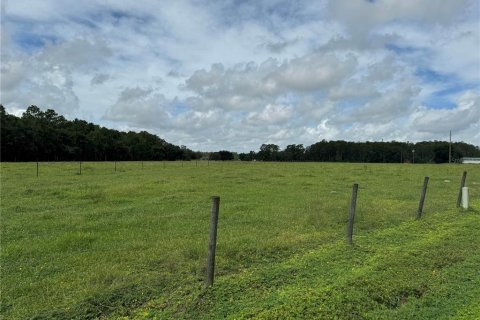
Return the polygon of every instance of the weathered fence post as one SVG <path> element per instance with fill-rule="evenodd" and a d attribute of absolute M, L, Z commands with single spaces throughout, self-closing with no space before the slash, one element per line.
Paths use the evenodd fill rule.
<path fill-rule="evenodd" d="M 462 177 L 459 192 L 457 202 L 457 208 L 460 207 L 462 198 L 462 188 L 465 187 L 466 178 L 467 174 L 467 171 L 464 171 Z"/>
<path fill-rule="evenodd" d="M 427 187 L 429 179 L 429 177 L 425 177 L 424 180 L 423 189 L 422 187 L 422 192 L 419 204 L 417 216 L 417 219 L 420 219 L 422 215 L 423 211 L 423 208 L 426 195 Z"/>
<path fill-rule="evenodd" d="M 36 165 L 36 175 L 38 178 L 39 174 L 39 164 L 37 160 Z"/>
<path fill-rule="evenodd" d="M 352 195 L 350 208 L 348 224 L 347 231 L 347 241 L 349 245 L 353 245 L 353 227 L 356 208 L 356 201 L 358 189 L 358 184 L 353 184 L 352 191 Z"/>
<path fill-rule="evenodd" d="M 209 243 L 208 250 L 207 271 L 207 275 L 206 286 L 208 287 L 213 285 L 214 279 L 215 257 L 216 246 L 217 228 L 218 221 L 219 207 L 220 197 L 216 196 L 212 196 L 212 201 L 210 223 Z"/>

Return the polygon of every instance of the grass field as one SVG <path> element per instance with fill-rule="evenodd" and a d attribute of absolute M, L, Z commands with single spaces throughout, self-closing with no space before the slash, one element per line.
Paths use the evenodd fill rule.
<path fill-rule="evenodd" d="M 35 163 L 1 163 L 1 316 L 5 319 L 86 319 L 90 318 L 177 319 L 257 318 L 262 319 L 480 319 L 480 167 L 455 165 L 349 164 L 318 163 L 162 162 L 122 163 L 114 170 L 114 163 L 83 163 L 81 176 L 78 163 L 40 163 L 37 179 Z M 210 198 L 213 194 L 221 196 L 215 286 L 208 289 L 204 288 L 209 226 Z M 353 247 L 346 244 L 345 234 L 352 183 L 359 184 Z M 456 202 L 461 173 L 468 170 L 467 185 L 470 189 L 470 210 L 456 209 Z M 424 175 L 430 177 L 423 218 L 415 221 Z"/>

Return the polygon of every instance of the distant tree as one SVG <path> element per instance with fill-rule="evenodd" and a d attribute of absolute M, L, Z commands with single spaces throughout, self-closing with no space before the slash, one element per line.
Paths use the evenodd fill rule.
<path fill-rule="evenodd" d="M 233 160 L 234 158 L 234 154 L 232 152 L 224 150 L 222 150 L 218 152 L 220 157 L 220 160 L 225 161 L 229 160 Z"/>
<path fill-rule="evenodd" d="M 305 149 L 303 145 L 301 144 L 292 144 L 287 146 L 283 152 L 284 155 L 283 158 L 286 161 L 304 161 L 305 157 Z"/>
<path fill-rule="evenodd" d="M 262 144 L 260 148 L 260 150 L 257 155 L 258 160 L 267 161 L 277 161 L 279 157 L 278 152 L 279 154 L 279 146 L 274 144 Z"/>

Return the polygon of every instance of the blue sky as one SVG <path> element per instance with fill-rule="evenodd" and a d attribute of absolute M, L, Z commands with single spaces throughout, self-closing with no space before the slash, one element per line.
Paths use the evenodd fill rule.
<path fill-rule="evenodd" d="M 227 149 L 240 152 L 258 149 L 262 143 L 274 143 L 284 147 L 291 143 L 308 145 L 321 140 L 341 139 L 355 141 L 400 141 L 447 140 L 450 129 L 454 139 L 480 145 L 480 6 L 478 1 L 462 0 L 420 0 L 252 1 L 172 1 L 138 0 L 134 1 L 6 0 L 2 2 L 1 102 L 10 113 L 20 115 L 31 104 L 53 109 L 69 118 L 79 117 L 101 125 L 122 130 L 148 130 L 173 143 L 199 150 Z"/>

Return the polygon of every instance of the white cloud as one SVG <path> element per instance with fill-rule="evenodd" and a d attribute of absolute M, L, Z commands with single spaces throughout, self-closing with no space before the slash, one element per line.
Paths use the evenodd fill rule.
<path fill-rule="evenodd" d="M 9 112 L 18 112 L 31 104 L 52 108 L 65 115 L 123 129 L 147 129 L 172 142 L 203 150 L 230 149 L 240 151 L 255 149 L 263 143 L 270 142 L 285 146 L 292 143 L 307 145 L 323 139 L 371 140 L 390 139 L 404 140 L 443 139 L 445 130 L 454 130 L 458 139 L 479 144 L 478 93 L 480 86 L 480 5 L 478 1 L 394 0 L 356 1 L 344 0 L 294 2 L 283 0 L 205 2 L 183 0 L 170 2 L 149 0 L 127 1 L 72 1 L 46 0 L 41 2 L 18 0 L 2 2 L 1 99 Z"/>
<path fill-rule="evenodd" d="M 163 95 L 156 92 L 152 89 L 145 89 L 137 87 L 132 88 L 125 88 L 120 94 L 117 101 L 107 110 L 104 116 L 106 120 L 123 122 L 139 128 L 147 127 L 152 128 L 170 128 L 170 123 L 171 115 L 168 111 L 172 102 L 167 100 Z"/>
<path fill-rule="evenodd" d="M 258 112 L 251 112 L 247 115 L 246 120 L 248 124 L 253 125 L 257 125 L 262 126 L 276 124 L 274 125 L 278 125 L 286 122 L 292 118 L 294 111 L 291 106 L 277 105 L 268 104 L 262 111 Z"/>
<path fill-rule="evenodd" d="M 294 59 L 281 65 L 269 78 L 273 80 L 281 90 L 290 90 L 309 91 L 322 90 L 337 84 L 352 74 L 356 66 L 356 60 L 353 55 L 349 55 L 344 59 L 340 59 L 334 54 L 317 53 Z"/>
<path fill-rule="evenodd" d="M 471 91 L 467 91 L 459 98 L 456 107 L 452 109 L 442 109 L 438 110 L 429 108 L 422 106 L 418 107 L 410 116 L 411 128 L 416 131 L 429 133 L 433 135 L 439 133 L 444 133 L 450 130 L 461 132 L 468 129 L 472 126 L 477 126 L 480 121 L 480 96 L 478 93 Z M 480 137 L 478 131 L 475 136 Z"/>

